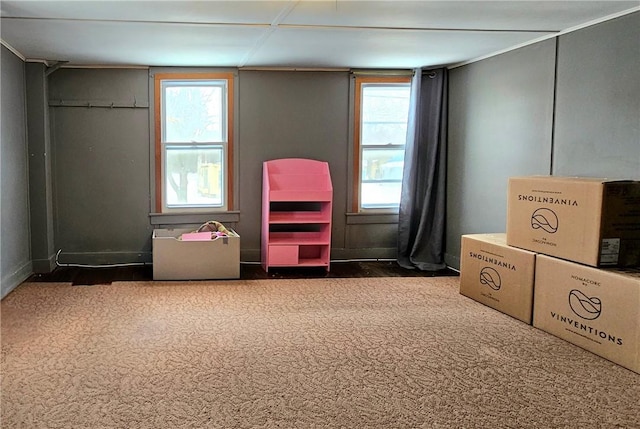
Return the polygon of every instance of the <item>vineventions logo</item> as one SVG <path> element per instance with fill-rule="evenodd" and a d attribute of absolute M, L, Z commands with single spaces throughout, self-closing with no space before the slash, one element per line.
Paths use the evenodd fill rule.
<path fill-rule="evenodd" d="M 600 316 L 602 309 L 602 305 L 601 300 L 597 297 L 589 297 L 579 290 L 574 289 L 569 292 L 569 305 L 573 312 L 580 317 L 587 320 L 595 320 Z"/>
<path fill-rule="evenodd" d="M 494 268 L 490 267 L 484 267 L 480 272 L 480 283 L 488 286 L 492 289 L 496 291 L 501 288 L 501 278 L 498 272 Z"/>
<path fill-rule="evenodd" d="M 559 223 L 558 218 L 556 214 L 553 210 L 546 208 L 539 208 L 534 211 L 531 217 L 531 225 L 533 229 L 541 229 L 548 233 L 554 234 L 558 229 Z"/>

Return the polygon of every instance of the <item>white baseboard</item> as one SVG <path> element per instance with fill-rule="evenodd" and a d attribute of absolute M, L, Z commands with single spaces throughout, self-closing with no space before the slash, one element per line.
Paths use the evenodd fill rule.
<path fill-rule="evenodd" d="M 11 273 L 7 275 L 2 277 L 0 286 L 1 294 L 0 299 L 3 298 L 33 274 L 33 266 L 32 261 L 27 261 L 27 262 Z"/>

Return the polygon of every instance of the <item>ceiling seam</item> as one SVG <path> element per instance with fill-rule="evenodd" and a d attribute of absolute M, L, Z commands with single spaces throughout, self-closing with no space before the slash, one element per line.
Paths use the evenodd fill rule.
<path fill-rule="evenodd" d="M 480 32 L 533 33 L 556 33 L 563 30 L 551 29 L 520 29 L 462 28 L 417 27 L 362 26 L 352 25 L 310 24 L 281 24 L 281 22 L 291 11 L 300 0 L 296 0 L 289 4 L 270 24 L 264 23 L 227 22 L 171 21 L 133 20 L 101 19 L 79 18 L 55 18 L 33 17 L 2 17 L 2 19 L 13 20 L 56 21 L 100 23 L 143 24 L 176 25 L 185 25 L 219 27 L 259 27 L 273 29 L 278 27 L 287 28 L 314 29 L 324 29 L 333 30 L 337 29 L 352 30 L 402 31 L 456 32 Z"/>
<path fill-rule="evenodd" d="M 238 65 L 239 68 L 244 67 L 247 63 L 264 44 L 270 36 L 274 33 L 276 29 L 280 24 L 298 4 L 300 0 L 291 0 L 280 12 L 273 20 L 270 25 L 268 29 L 258 38 L 252 47 L 242 59 Z"/>
<path fill-rule="evenodd" d="M 500 29 L 466 28 L 450 28 L 428 27 L 394 27 L 372 26 L 342 25 L 308 24 L 283 24 L 279 26 L 283 28 L 308 29 L 323 29 L 334 30 L 338 29 L 353 30 L 397 31 L 416 31 L 439 32 L 490 32 L 525 33 L 556 33 L 562 30 L 536 29 Z"/>
<path fill-rule="evenodd" d="M 187 21 L 163 21 L 141 20 L 126 20 L 104 19 L 82 18 L 55 18 L 33 17 L 9 17 L 3 16 L 2 20 L 21 20 L 44 21 L 60 21 L 75 22 L 98 23 L 145 24 L 178 25 L 211 26 L 230 27 L 228 26 L 251 27 L 262 27 L 267 28 L 270 24 L 265 23 L 227 22 L 209 22 Z"/>

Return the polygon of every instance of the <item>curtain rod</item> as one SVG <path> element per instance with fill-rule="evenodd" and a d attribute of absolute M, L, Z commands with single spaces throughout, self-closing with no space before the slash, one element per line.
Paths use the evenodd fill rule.
<path fill-rule="evenodd" d="M 284 71 L 307 72 L 340 72 L 351 71 L 347 68 L 334 68 L 328 67 L 324 68 L 304 67 L 268 67 L 250 66 L 238 67 L 238 71 Z"/>
<path fill-rule="evenodd" d="M 412 76 L 416 73 L 411 69 L 378 69 L 380 70 L 372 69 L 352 69 L 351 74 L 358 76 Z"/>

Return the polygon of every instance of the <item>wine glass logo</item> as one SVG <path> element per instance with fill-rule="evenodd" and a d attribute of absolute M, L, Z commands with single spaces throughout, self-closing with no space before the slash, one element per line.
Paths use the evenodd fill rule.
<path fill-rule="evenodd" d="M 539 208 L 532 213 L 531 220 L 531 225 L 533 229 L 541 229 L 547 232 L 552 234 L 556 232 L 558 228 L 558 218 L 556 214 L 551 209 L 545 208 Z"/>
<path fill-rule="evenodd" d="M 600 299 L 596 297 L 589 297 L 579 290 L 574 289 L 569 292 L 569 304 L 573 312 L 580 317 L 587 320 L 592 320 L 596 319 L 600 316 L 602 309 L 602 304 Z"/>
<path fill-rule="evenodd" d="M 500 289 L 501 285 L 501 278 L 498 272 L 494 269 L 490 267 L 484 267 L 480 272 L 480 283 L 488 286 L 492 289 L 496 291 Z"/>

